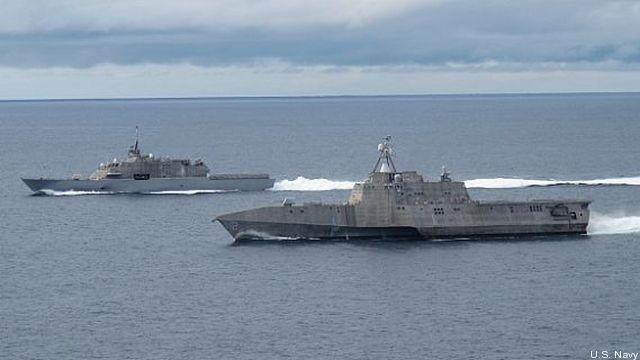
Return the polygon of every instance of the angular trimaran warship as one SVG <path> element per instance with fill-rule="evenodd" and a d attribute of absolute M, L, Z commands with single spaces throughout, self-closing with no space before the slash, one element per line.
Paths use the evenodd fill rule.
<path fill-rule="evenodd" d="M 391 157 L 393 153 L 389 136 L 378 147 L 380 154 L 374 169 L 363 182 L 356 183 L 346 204 L 310 204 L 296 205 L 286 199 L 281 206 L 259 208 L 221 215 L 217 219 L 236 240 L 314 239 L 422 239 L 525 236 L 555 234 L 585 234 L 589 219 L 589 200 L 535 200 L 523 202 L 503 201 L 478 201 L 470 199 L 464 182 L 452 181 L 445 168 L 438 182 L 425 181 L 416 171 L 397 172 Z"/>
<path fill-rule="evenodd" d="M 275 181 L 266 174 L 209 174 L 209 170 L 202 160 L 159 158 L 155 157 L 151 154 L 143 154 L 139 147 L 138 128 L 136 127 L 136 142 L 129 149 L 127 158 L 122 160 L 115 159 L 107 164 L 100 164 L 99 168 L 88 178 L 83 178 L 77 174 L 70 179 L 48 179 L 44 178 L 32 179 L 22 179 L 29 188 L 37 193 L 45 193 L 49 191 L 77 191 L 100 192 L 129 193 L 147 193 L 177 191 L 253 191 L 262 190 L 272 187 Z"/>

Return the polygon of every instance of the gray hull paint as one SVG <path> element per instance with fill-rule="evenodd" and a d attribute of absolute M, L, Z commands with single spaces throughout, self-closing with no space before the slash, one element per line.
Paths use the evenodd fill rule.
<path fill-rule="evenodd" d="M 219 218 L 217 219 L 233 237 L 237 241 L 270 240 L 351 240 L 368 239 L 391 240 L 421 240 L 501 237 L 555 235 L 581 235 L 586 234 L 586 224 L 569 224 L 571 223 L 506 226 L 468 226 L 446 227 L 431 227 L 417 228 L 405 226 L 371 227 L 343 226 L 333 226 L 312 224 L 271 223 L 246 221 L 224 220 Z"/>
<path fill-rule="evenodd" d="M 377 147 L 381 155 L 373 170 L 364 181 L 355 184 L 346 204 L 308 204 L 296 205 L 289 201 L 284 201 L 282 206 L 257 208 L 221 215 L 216 218 L 236 240 L 255 239 L 340 239 L 344 240 L 373 238 L 382 239 L 428 239 L 531 236 L 555 234 L 585 234 L 590 214 L 588 200 L 574 199 L 555 199 L 520 201 L 478 201 L 470 198 L 464 182 L 453 181 L 445 168 L 438 182 L 427 181 L 415 171 L 397 172 L 391 158 L 390 137 Z"/>
<path fill-rule="evenodd" d="M 218 219 L 221 223 L 237 241 L 249 240 L 295 240 L 300 239 L 313 240 L 340 239 L 344 240 L 367 239 L 382 239 L 386 240 L 397 239 L 416 239 L 421 237 L 417 229 L 409 227 L 363 227 L 331 226 L 312 224 L 273 223 L 261 222 L 226 221 Z"/>
<path fill-rule="evenodd" d="M 273 186 L 275 180 L 268 178 L 245 178 L 223 179 L 211 179 L 199 177 L 200 178 L 154 178 L 147 180 L 119 179 L 86 180 L 54 179 L 22 179 L 25 184 L 33 191 L 37 193 L 47 190 L 58 191 L 76 191 L 99 192 L 132 193 L 143 193 L 173 191 L 213 190 L 226 191 L 257 191 L 264 190 Z"/>

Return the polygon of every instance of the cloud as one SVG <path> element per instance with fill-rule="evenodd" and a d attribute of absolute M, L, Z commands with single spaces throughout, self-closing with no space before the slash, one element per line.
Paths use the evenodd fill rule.
<path fill-rule="evenodd" d="M 640 78 L 640 70 L 619 71 L 615 64 L 600 64 L 598 68 L 566 69 L 540 64 L 531 69 L 530 65 L 514 64 L 504 66 L 497 64 L 487 64 L 490 70 L 480 69 L 476 66 L 345 66 L 301 66 L 278 62 L 266 62 L 259 65 L 199 66 L 188 64 L 151 64 L 121 65 L 107 64 L 84 68 L 74 68 L 66 67 L 25 69 L 0 67 L 0 78 L 4 80 L 0 91 L 0 99 L 59 98 L 121 98 L 144 97 L 271 96 L 362 95 L 409 94 L 491 93 L 611 91 L 637 91 Z"/>
<path fill-rule="evenodd" d="M 462 0 L 357 0 L 350 1 L 270 0 L 187 0 L 183 1 L 163 0 L 0 0 L 0 79 L 4 85 L 9 81 L 27 97 L 47 95 L 38 89 L 50 89 L 49 97 L 76 96 L 78 91 L 50 82 L 54 78 L 65 83 L 62 73 L 69 77 L 68 84 L 85 90 L 86 97 L 123 96 L 172 96 L 223 95 L 213 84 L 220 80 L 229 95 L 295 95 L 282 89 L 296 89 L 302 94 L 343 94 L 382 93 L 386 87 L 389 93 L 456 92 L 460 89 L 472 92 L 519 91 L 543 91 L 596 90 L 599 83 L 606 90 L 640 90 L 639 81 L 632 85 L 622 74 L 634 78 L 640 67 L 640 2 L 628 0 L 521 0 L 514 2 L 499 0 L 470 1 Z M 240 82 L 263 84 L 253 89 Z M 118 75 L 119 70 L 130 76 L 129 80 Z M 5 85 L 5 97 L 12 97 Z M 155 83 L 157 88 L 147 87 L 147 83 Z"/>
<path fill-rule="evenodd" d="M 206 66 L 210 65 L 249 64 L 265 58 L 300 64 L 369 66 L 390 65 L 499 62 L 537 63 L 542 62 L 572 63 L 614 61 L 630 64 L 640 64 L 640 2 L 624 1 L 569 0 L 560 2 L 549 0 L 521 0 L 516 3 L 494 0 L 479 2 L 452 0 L 390 0 L 320 1 L 290 0 L 184 1 L 150 0 L 76 1 L 69 0 L 31 1 L 4 0 L 0 17 L 0 65 L 22 67 L 88 67 L 103 63 L 129 64 L 144 63 L 187 63 Z"/>
<path fill-rule="evenodd" d="M 176 1 L 172 0 L 114 0 L 106 1 L 84 0 L 5 0 L 0 3 L 3 10 L 0 20 L 0 33 L 20 34 L 29 33 L 44 33 L 54 31 L 105 32 L 176 30 L 196 30 L 231 31 L 239 29 L 289 29 L 336 25 L 351 28 L 359 27 L 383 18 L 399 15 L 415 8 L 438 2 L 434 0 L 421 1 L 417 0 L 353 0 L 349 1 L 329 0 L 320 1 L 308 0 L 219 0 L 215 1 L 199 0 Z"/>

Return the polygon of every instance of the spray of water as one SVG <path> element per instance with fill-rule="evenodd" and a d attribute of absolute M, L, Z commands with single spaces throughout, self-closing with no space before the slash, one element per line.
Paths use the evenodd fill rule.
<path fill-rule="evenodd" d="M 276 182 L 271 190 L 276 191 L 318 191 L 341 190 L 345 190 L 353 188 L 355 182 L 351 181 L 337 181 L 320 178 L 321 179 L 310 179 L 303 177 L 298 177 L 294 180 L 283 180 Z"/>
<path fill-rule="evenodd" d="M 590 186 L 625 185 L 630 186 L 640 186 L 640 177 L 622 177 L 617 178 L 586 180 L 544 180 L 513 178 L 498 178 L 465 180 L 465 185 L 469 188 L 501 189 L 506 188 L 521 188 L 535 186 L 548 186 L 567 185 Z M 293 180 L 284 179 L 276 182 L 270 191 L 316 191 L 347 190 L 352 189 L 355 183 L 354 181 L 346 181 L 332 180 L 323 178 L 311 179 L 300 176 Z M 113 192 L 64 191 L 63 192 L 48 190 L 43 190 L 41 194 L 53 196 L 69 196 L 82 195 L 113 194 Z M 213 190 L 187 190 L 183 191 L 171 191 L 153 192 L 149 194 L 162 195 L 190 195 L 206 193 L 217 193 L 225 191 Z"/>
<path fill-rule="evenodd" d="M 470 188 L 518 188 L 534 186 L 546 186 L 569 185 L 594 186 L 603 185 L 621 185 L 636 186 L 640 185 L 640 177 L 623 177 L 619 178 L 596 179 L 590 180 L 541 180 L 531 179 L 509 178 L 473 179 L 465 181 L 466 186 Z"/>
<path fill-rule="evenodd" d="M 38 191 L 37 195 L 58 196 L 72 196 L 95 195 L 105 195 L 118 194 L 118 192 L 98 191 L 76 191 L 72 190 L 66 191 L 57 191 L 46 189 Z M 149 192 L 137 193 L 143 195 L 188 195 L 205 194 L 222 193 L 234 191 L 222 190 L 186 190 L 182 191 L 169 191 Z"/>
<path fill-rule="evenodd" d="M 72 190 L 66 191 L 56 191 L 48 189 L 45 189 L 37 191 L 36 195 L 57 196 L 69 196 L 92 195 L 103 195 L 114 194 L 114 192 L 96 191 L 76 191 Z"/>
<path fill-rule="evenodd" d="M 469 188 L 484 188 L 491 189 L 514 188 L 520 188 L 536 186 L 547 186 L 568 185 L 591 186 L 623 185 L 632 186 L 640 186 L 640 177 L 623 177 L 616 178 L 585 180 L 553 180 L 510 178 L 494 178 L 466 180 L 465 185 Z M 338 181 L 321 178 L 317 179 L 310 179 L 303 177 L 298 177 L 294 180 L 283 180 L 276 182 L 274 186 L 271 190 L 276 191 L 318 191 L 341 190 L 351 189 L 355 183 L 354 181 Z"/>
<path fill-rule="evenodd" d="M 591 212 L 590 222 L 587 231 L 588 234 L 593 235 L 618 234 L 631 233 L 636 233 L 640 232 L 640 216 L 632 216 L 621 213 L 611 214 L 602 214 L 595 212 Z"/>

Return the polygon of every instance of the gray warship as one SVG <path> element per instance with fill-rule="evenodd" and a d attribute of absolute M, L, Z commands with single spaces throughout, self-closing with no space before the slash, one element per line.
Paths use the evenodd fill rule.
<path fill-rule="evenodd" d="M 274 182 L 267 174 L 209 174 L 209 169 L 201 159 L 190 160 L 186 159 L 157 158 L 150 154 L 143 154 L 139 146 L 138 126 L 136 128 L 136 136 L 134 145 L 130 146 L 127 157 L 121 160 L 115 159 L 105 164 L 101 164 L 87 179 L 75 174 L 71 179 L 22 178 L 23 182 L 33 191 L 37 194 L 45 194 L 49 191 L 73 191 L 119 193 L 144 193 L 192 191 L 253 191 L 264 190 L 273 186 Z"/>
<path fill-rule="evenodd" d="M 415 171 L 397 172 L 392 159 L 393 151 L 389 136 L 378 147 L 380 154 L 374 169 L 363 182 L 356 183 L 346 204 L 309 204 L 297 205 L 286 199 L 281 206 L 264 207 L 221 215 L 216 218 L 236 240 L 288 240 L 303 239 L 310 240 L 333 239 L 339 240 L 362 239 L 431 239 L 528 236 L 555 234 L 585 234 L 590 216 L 588 200 L 536 200 L 519 202 L 509 201 L 479 201 L 471 199 L 463 182 L 453 181 L 444 167 L 439 181 L 426 181 Z"/>

